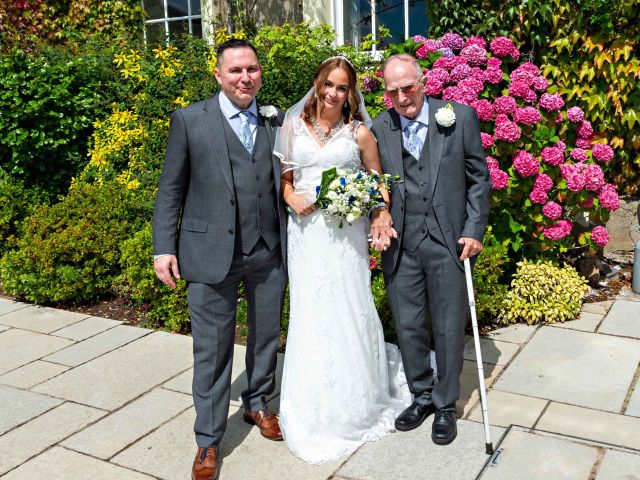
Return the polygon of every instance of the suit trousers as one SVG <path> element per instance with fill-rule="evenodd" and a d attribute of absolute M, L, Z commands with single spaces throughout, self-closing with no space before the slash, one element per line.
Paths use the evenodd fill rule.
<path fill-rule="evenodd" d="M 445 245 L 435 239 L 430 234 L 413 250 L 401 249 L 396 270 L 385 278 L 392 312 L 396 325 L 399 344 L 409 388 L 416 401 L 425 404 L 432 403 L 439 410 L 456 411 L 456 402 L 460 395 L 460 376 L 463 364 L 464 333 L 469 310 L 464 273 Z M 431 321 L 432 333 L 431 338 L 435 352 L 438 373 L 436 385 L 430 361 L 430 351 L 428 325 L 429 317 Z"/>
<path fill-rule="evenodd" d="M 216 284 L 190 283 L 188 287 L 188 303 L 190 312 L 193 342 L 194 368 L 192 391 L 196 413 L 194 429 L 198 447 L 207 447 L 219 444 L 226 428 L 231 388 L 231 377 L 239 284 L 244 281 L 247 306 L 248 335 L 245 360 L 248 386 L 242 393 L 242 399 L 247 411 L 265 410 L 265 396 L 272 394 L 275 388 L 276 355 L 279 341 L 281 315 L 287 280 L 279 244 L 271 251 L 261 239 L 249 254 L 235 252 L 229 272 L 223 281 Z"/>

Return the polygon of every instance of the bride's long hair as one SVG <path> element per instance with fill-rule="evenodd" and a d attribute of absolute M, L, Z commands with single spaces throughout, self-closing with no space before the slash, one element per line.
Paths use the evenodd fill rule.
<path fill-rule="evenodd" d="M 305 105 L 301 116 L 304 121 L 310 123 L 315 116 L 318 108 L 318 101 L 323 99 L 322 87 L 324 86 L 331 72 L 336 69 L 341 69 L 346 72 L 349 80 L 347 101 L 342 109 L 343 121 L 347 124 L 355 120 L 363 121 L 363 117 L 359 109 L 360 99 L 356 91 L 357 78 L 355 69 L 349 61 L 341 57 L 332 57 L 319 65 L 315 72 L 313 82 L 316 87 L 314 94 L 310 96 Z M 324 103 L 319 103 L 319 114 L 321 117 L 324 107 Z"/>

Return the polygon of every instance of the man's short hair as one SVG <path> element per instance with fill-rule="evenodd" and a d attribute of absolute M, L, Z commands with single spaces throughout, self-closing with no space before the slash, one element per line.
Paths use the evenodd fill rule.
<path fill-rule="evenodd" d="M 416 58 L 411 55 L 407 54 L 396 54 L 387 58 L 383 63 L 382 70 L 383 76 L 389 64 L 396 62 L 403 62 L 410 63 L 416 70 L 418 78 L 421 78 L 423 74 L 422 69 Z"/>
<path fill-rule="evenodd" d="M 258 58 L 258 53 L 255 47 L 249 42 L 243 39 L 231 39 L 219 45 L 216 50 L 216 57 L 217 63 L 220 63 L 222 56 L 225 51 L 229 49 L 240 48 L 250 48 L 255 54 Z"/>

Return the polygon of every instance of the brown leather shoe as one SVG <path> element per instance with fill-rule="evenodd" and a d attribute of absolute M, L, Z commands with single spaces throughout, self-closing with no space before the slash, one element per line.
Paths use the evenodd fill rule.
<path fill-rule="evenodd" d="M 191 476 L 192 480 L 218 480 L 219 476 L 218 448 L 214 446 L 206 448 L 198 448 L 192 467 L 192 474 Z"/>
<path fill-rule="evenodd" d="M 270 440 L 279 441 L 284 440 L 279 425 L 278 417 L 268 409 L 256 412 L 245 412 L 243 417 L 245 422 L 259 427 L 262 436 Z"/>

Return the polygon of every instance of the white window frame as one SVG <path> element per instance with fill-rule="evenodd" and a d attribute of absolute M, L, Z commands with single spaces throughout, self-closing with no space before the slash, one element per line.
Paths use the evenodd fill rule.
<path fill-rule="evenodd" d="M 345 23 L 344 14 L 345 0 L 331 0 L 332 20 L 332 25 L 336 32 L 337 36 L 337 43 L 340 45 L 344 45 L 345 41 Z M 377 40 L 377 21 L 376 0 L 370 0 L 371 6 L 371 30 L 373 41 Z M 404 0 L 404 40 L 409 39 L 409 0 Z M 372 47 L 372 52 L 374 55 L 376 51 L 376 47 L 375 43 Z"/>
<path fill-rule="evenodd" d="M 176 17 L 169 17 L 169 11 L 168 0 L 162 0 L 164 9 L 164 17 L 159 19 L 145 20 L 145 27 L 143 31 L 144 40 L 145 44 L 147 40 L 146 25 L 163 23 L 165 28 L 165 34 L 166 44 L 168 45 L 170 40 L 169 31 L 169 24 L 176 21 L 188 20 L 189 34 L 193 36 L 193 29 L 192 20 L 200 20 L 202 23 L 202 14 L 196 15 L 191 15 L 191 0 L 186 1 L 188 10 L 186 16 Z M 141 0 L 141 5 L 144 11 L 144 0 Z M 201 6 L 201 12 L 202 10 L 202 4 Z"/>

